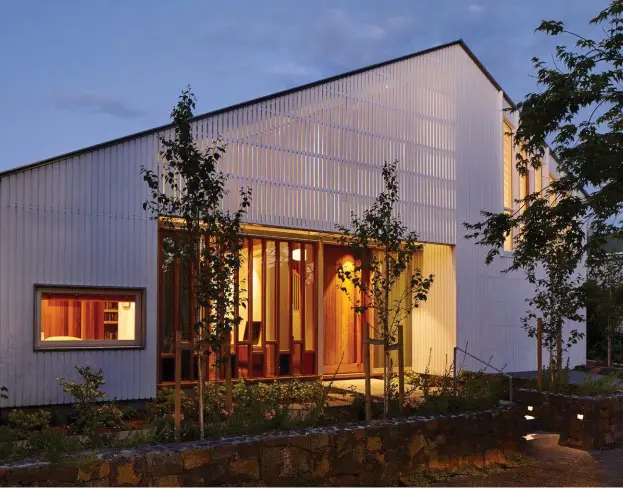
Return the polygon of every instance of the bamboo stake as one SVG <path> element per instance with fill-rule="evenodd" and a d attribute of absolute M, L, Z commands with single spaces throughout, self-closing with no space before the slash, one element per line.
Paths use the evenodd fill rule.
<path fill-rule="evenodd" d="M 174 432 L 176 441 L 180 441 L 181 433 L 181 371 L 182 367 L 181 354 L 181 332 L 176 330 L 175 343 L 175 401 L 174 422 L 175 428 Z"/>
<path fill-rule="evenodd" d="M 542 355 L 542 336 L 543 330 L 542 319 L 538 317 L 537 322 L 537 336 L 536 334 L 537 342 L 537 387 L 540 392 L 543 388 L 543 378 Z"/>

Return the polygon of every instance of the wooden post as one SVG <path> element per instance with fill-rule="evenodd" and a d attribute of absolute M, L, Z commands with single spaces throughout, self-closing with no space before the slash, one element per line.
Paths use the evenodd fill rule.
<path fill-rule="evenodd" d="M 557 333 L 557 337 L 556 366 L 557 370 L 556 377 L 557 375 L 556 383 L 557 389 L 560 387 L 562 379 L 562 331 L 560 327 Z"/>
<path fill-rule="evenodd" d="M 371 383 L 370 335 L 369 324 L 370 310 L 368 308 L 365 313 L 360 315 L 361 319 L 362 337 L 364 351 L 363 364 L 364 362 L 365 390 L 365 421 L 369 423 L 372 419 L 372 406 Z M 368 261 L 371 257 L 368 250 L 363 256 L 365 265 L 363 267 L 363 279 L 366 284 L 369 284 L 370 277 L 370 273 Z M 366 294 L 363 294 L 362 298 L 364 305 L 368 305 L 368 299 Z"/>
<path fill-rule="evenodd" d="M 225 364 L 224 362 L 225 370 L 225 378 L 226 400 L 226 404 L 227 410 L 231 412 L 233 405 L 232 377 L 231 352 L 231 345 L 230 341 L 225 341 L 223 347 L 225 354 Z"/>
<path fill-rule="evenodd" d="M 371 370 L 370 355 L 369 332 L 369 326 L 366 320 L 364 320 L 362 325 L 363 333 L 364 355 L 365 394 L 365 421 L 369 423 L 372 419 L 372 406 L 371 383 Z"/>
<path fill-rule="evenodd" d="M 542 335 L 543 331 L 542 318 L 537 318 L 537 333 L 536 337 L 537 341 L 537 387 L 540 392 L 543 388 L 543 376 L 542 353 Z"/>
<path fill-rule="evenodd" d="M 182 367 L 181 348 L 181 331 L 177 330 L 175 338 L 175 410 L 174 414 L 175 436 L 175 440 L 179 442 L 181 435 L 181 371 Z"/>
<path fill-rule="evenodd" d="M 399 324 L 398 329 L 398 364 L 399 386 L 399 410 L 401 414 L 404 413 L 404 396 L 405 392 L 404 383 L 404 351 L 403 330 L 403 326 Z"/>

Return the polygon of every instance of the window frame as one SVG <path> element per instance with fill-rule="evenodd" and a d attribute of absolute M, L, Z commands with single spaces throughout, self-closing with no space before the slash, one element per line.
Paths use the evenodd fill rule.
<path fill-rule="evenodd" d="M 514 211 L 514 194 L 515 185 L 514 181 L 515 151 L 513 140 L 514 126 L 506 117 L 503 117 L 502 122 L 503 133 L 502 134 L 502 204 L 503 212 L 508 215 L 512 215 Z M 514 231 L 512 230 L 506 237 L 502 250 L 502 256 L 512 256 L 514 249 Z M 508 132 L 511 132 L 510 139 L 510 167 L 508 170 L 508 180 L 507 177 L 507 162 L 505 156 Z M 510 197 L 510 201 L 507 201 L 506 186 L 508 182 Z M 510 207 L 506 204 L 510 203 Z M 506 130 L 508 127 L 509 131 Z"/>
<path fill-rule="evenodd" d="M 145 348 L 146 294 L 146 288 L 99 286 L 60 285 L 34 284 L 34 305 L 33 348 L 35 352 L 50 351 L 93 350 L 112 350 L 127 349 L 136 350 Z M 56 341 L 47 342 L 41 340 L 41 301 L 43 293 L 64 293 L 80 295 L 99 295 L 104 298 L 121 294 L 130 295 L 135 295 L 136 302 L 135 340 L 102 340 Z"/>

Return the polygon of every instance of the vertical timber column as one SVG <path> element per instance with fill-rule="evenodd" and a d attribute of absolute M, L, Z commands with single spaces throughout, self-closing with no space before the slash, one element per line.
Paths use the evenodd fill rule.
<path fill-rule="evenodd" d="M 324 292 L 323 288 L 324 284 L 324 249 L 323 240 L 319 239 L 317 246 L 316 266 L 317 270 L 317 280 L 316 284 L 317 288 L 317 294 L 316 335 L 316 353 L 317 373 L 322 379 L 323 371 L 324 345 L 324 331 L 323 316 Z"/>

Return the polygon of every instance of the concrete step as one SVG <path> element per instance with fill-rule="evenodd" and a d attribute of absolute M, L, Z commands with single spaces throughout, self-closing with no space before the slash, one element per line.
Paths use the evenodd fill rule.
<path fill-rule="evenodd" d="M 523 437 L 526 439 L 526 449 L 530 450 L 549 449 L 557 447 L 560 439 L 560 434 L 548 432 L 532 432 Z"/>

